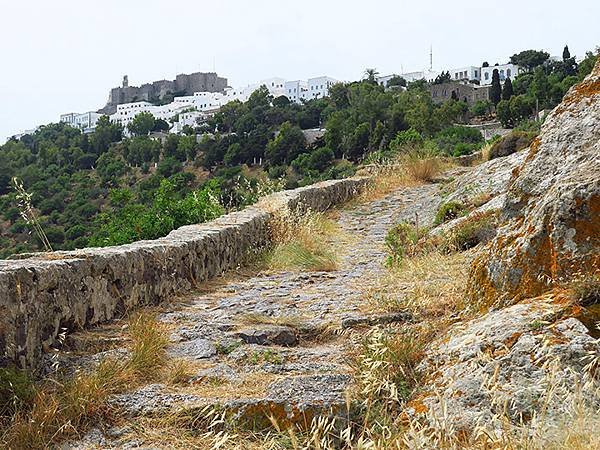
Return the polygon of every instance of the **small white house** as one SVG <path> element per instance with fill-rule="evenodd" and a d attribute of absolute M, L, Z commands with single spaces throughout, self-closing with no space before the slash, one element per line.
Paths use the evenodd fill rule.
<path fill-rule="evenodd" d="M 481 81 L 481 68 L 474 66 L 465 67 L 454 69 L 449 70 L 450 75 L 453 81 Z"/>
<path fill-rule="evenodd" d="M 519 66 L 512 64 L 503 64 L 505 65 L 500 65 L 485 67 L 481 67 L 481 74 L 480 85 L 487 85 L 492 83 L 492 77 L 494 69 L 498 69 L 500 80 L 502 82 L 507 78 L 511 78 L 511 80 L 524 71 Z"/>
<path fill-rule="evenodd" d="M 293 81 L 286 81 L 284 86 L 285 94 L 284 94 L 291 102 L 300 103 L 302 99 L 307 99 L 308 85 L 307 81 L 299 80 Z"/>
<path fill-rule="evenodd" d="M 60 122 L 66 123 L 73 127 L 81 130 L 86 133 L 91 132 L 95 129 L 97 121 L 102 115 L 94 111 L 90 111 L 85 113 L 69 113 L 60 115 Z"/>
<path fill-rule="evenodd" d="M 307 96 L 307 100 L 321 98 L 328 96 L 330 87 L 337 83 L 336 79 L 326 76 L 322 76 L 320 77 L 312 78 L 308 79 L 308 88 L 306 92 Z"/>
<path fill-rule="evenodd" d="M 414 81 L 424 80 L 428 82 L 433 82 L 437 77 L 441 73 L 431 70 L 425 70 L 421 71 L 410 72 L 401 74 L 399 75 L 404 78 L 408 82 L 416 82 Z"/>

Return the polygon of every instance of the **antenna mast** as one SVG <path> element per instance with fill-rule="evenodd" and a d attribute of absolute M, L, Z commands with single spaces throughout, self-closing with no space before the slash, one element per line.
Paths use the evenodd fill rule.
<path fill-rule="evenodd" d="M 430 65 L 429 70 L 432 71 L 433 63 L 433 57 L 432 44 L 430 47 Z"/>

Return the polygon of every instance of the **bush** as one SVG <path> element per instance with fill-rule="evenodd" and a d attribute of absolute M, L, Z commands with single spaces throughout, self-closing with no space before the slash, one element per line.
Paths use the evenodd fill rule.
<path fill-rule="evenodd" d="M 532 142 L 538 134 L 534 132 L 528 132 L 513 130 L 513 131 L 496 141 L 492 146 L 489 153 L 489 158 L 492 159 L 507 156 L 525 148 L 531 145 Z"/>
<path fill-rule="evenodd" d="M 483 137 L 478 129 L 461 126 L 451 126 L 437 133 L 434 140 L 439 150 L 449 155 L 458 156 L 465 154 L 469 154 L 479 149 L 484 141 Z"/>
<path fill-rule="evenodd" d="M 389 145 L 390 150 L 394 152 L 401 152 L 409 148 L 419 146 L 423 143 L 423 138 L 420 133 L 413 128 L 398 132 L 392 140 Z"/>
<path fill-rule="evenodd" d="M 452 201 L 442 204 L 438 210 L 434 221 L 434 225 L 439 225 L 443 223 L 457 218 L 461 215 L 467 210 L 466 206 L 459 202 Z"/>
<path fill-rule="evenodd" d="M 474 247 L 480 243 L 486 242 L 494 236 L 497 224 L 497 211 L 488 211 L 483 213 L 475 214 L 471 217 L 467 218 L 463 221 L 455 228 L 451 232 L 446 238 L 444 246 L 446 250 L 454 250 L 463 251 Z"/>
<path fill-rule="evenodd" d="M 414 151 L 410 153 L 404 158 L 402 162 L 408 173 L 414 180 L 425 182 L 430 182 L 437 176 L 440 171 L 441 163 L 434 151 L 422 150 L 420 151 Z"/>
<path fill-rule="evenodd" d="M 492 109 L 492 103 L 488 100 L 478 100 L 471 108 L 471 113 L 475 116 L 484 116 L 490 114 L 490 113 Z"/>
<path fill-rule="evenodd" d="M 406 222 L 401 222 L 389 230 L 385 238 L 385 242 L 389 255 L 386 260 L 386 265 L 391 266 L 399 265 L 405 256 L 415 256 L 418 252 L 420 240 L 427 234 L 427 228 L 418 228 Z"/>

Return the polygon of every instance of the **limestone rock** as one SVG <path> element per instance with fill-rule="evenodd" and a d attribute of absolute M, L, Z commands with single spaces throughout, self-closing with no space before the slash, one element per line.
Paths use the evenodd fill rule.
<path fill-rule="evenodd" d="M 495 197 L 507 190 L 514 170 L 522 164 L 527 155 L 526 149 L 508 156 L 491 160 L 481 164 L 472 170 L 463 175 L 459 176 L 453 183 L 455 189 L 444 199 L 444 203 L 451 202 L 459 202 L 465 204 L 469 204 L 476 200 Z"/>
<path fill-rule="evenodd" d="M 191 405 L 195 405 L 203 399 L 193 395 L 178 393 L 169 393 L 164 385 L 160 384 L 150 384 L 130 393 L 116 395 L 110 399 L 110 404 L 119 409 L 124 415 L 132 417 L 146 415 L 153 415 L 172 410 L 176 407 L 180 408 L 184 408 Z"/>
<path fill-rule="evenodd" d="M 502 212 L 502 220 L 506 222 L 481 256 L 475 260 L 470 274 L 469 295 L 472 300 L 487 305 L 502 305 L 524 298 L 536 296 L 547 290 L 551 285 L 579 273 L 590 273 L 599 269 L 600 257 L 600 61 L 591 74 L 567 93 L 562 103 L 550 113 L 542 127 L 541 134 L 532 145 L 522 166 L 515 171 Z"/>
<path fill-rule="evenodd" d="M 590 336 L 586 327 L 574 317 L 555 321 L 561 310 L 560 306 L 541 298 L 517 304 L 488 314 L 451 330 L 449 339 L 441 340 L 428 350 L 426 359 L 419 368 L 430 374 L 420 395 L 408 405 L 414 410 L 423 413 L 432 421 L 443 416 L 456 430 L 473 430 L 477 424 L 485 424 L 488 429 L 502 430 L 502 421 L 507 419 L 516 425 L 529 420 L 535 415 L 543 412 L 549 423 L 561 420 L 570 404 L 566 399 L 570 398 L 585 379 L 585 366 L 591 356 L 600 352 L 600 341 Z M 600 398 L 596 389 L 590 389 L 583 400 L 599 406 Z"/>
<path fill-rule="evenodd" d="M 215 345 L 210 341 L 202 338 L 198 338 L 192 340 L 178 343 L 172 346 L 168 350 L 168 354 L 173 357 L 180 357 L 192 359 L 202 359 L 209 358 L 216 355 L 217 351 Z"/>

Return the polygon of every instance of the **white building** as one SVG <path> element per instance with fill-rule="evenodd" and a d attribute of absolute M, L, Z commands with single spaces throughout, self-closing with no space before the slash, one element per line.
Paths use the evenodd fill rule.
<path fill-rule="evenodd" d="M 474 66 L 465 67 L 454 69 L 449 70 L 450 75 L 453 81 L 481 81 L 481 68 Z"/>
<path fill-rule="evenodd" d="M 512 80 L 523 71 L 519 66 L 512 64 L 503 64 L 505 65 L 500 65 L 485 67 L 481 67 L 481 75 L 480 84 L 483 85 L 491 84 L 492 80 L 493 70 L 498 69 L 501 82 L 508 78 Z"/>
<path fill-rule="evenodd" d="M 273 97 L 286 96 L 292 101 L 297 103 L 327 96 L 329 92 L 330 87 L 338 81 L 330 77 L 322 76 L 303 81 L 287 81 L 283 78 L 275 77 L 263 80 L 240 89 L 228 87 L 224 93 L 204 92 L 195 92 L 194 95 L 175 97 L 172 103 L 160 106 L 156 106 L 144 101 L 117 105 L 117 111 L 109 117 L 111 121 L 122 125 L 126 134 L 128 134 L 127 126 L 137 114 L 144 112 L 151 113 L 157 119 L 169 121 L 178 115 L 178 120 L 173 123 L 172 131 L 180 132 L 185 125 L 196 126 L 198 119 L 205 118 L 219 110 L 223 105 L 236 100 L 243 102 L 247 101 L 253 93 L 264 85 Z"/>
<path fill-rule="evenodd" d="M 91 132 L 95 129 L 97 121 L 102 116 L 99 113 L 92 111 L 84 113 L 69 113 L 60 115 L 60 122 L 66 123 L 71 126 L 79 129 L 86 133 Z"/>
<path fill-rule="evenodd" d="M 425 70 L 421 71 L 410 72 L 401 74 L 399 75 L 404 78 L 408 82 L 416 82 L 414 81 L 424 80 L 428 82 L 433 82 L 440 73 L 436 71 L 430 70 Z"/>
<path fill-rule="evenodd" d="M 170 131 L 176 133 L 181 133 L 186 125 L 194 128 L 201 122 L 211 115 L 204 112 L 196 111 L 187 111 L 179 114 L 178 121 L 176 121 Z"/>
<path fill-rule="evenodd" d="M 285 93 L 284 95 L 292 102 L 300 103 L 302 100 L 306 100 L 308 96 L 308 82 L 301 80 L 297 80 L 293 81 L 287 81 L 284 86 Z"/>
<path fill-rule="evenodd" d="M 328 96 L 330 87 L 337 83 L 337 80 L 327 76 L 322 76 L 320 77 L 312 78 L 308 79 L 308 88 L 306 92 L 307 97 L 306 100 L 321 98 Z"/>
<path fill-rule="evenodd" d="M 156 106 L 144 101 L 117 105 L 117 111 L 112 115 L 110 117 L 111 122 L 118 123 L 122 125 L 126 134 L 128 134 L 127 126 L 135 117 L 137 115 L 143 112 L 151 113 L 156 119 L 160 119 L 168 121 L 179 114 L 194 107 L 184 102 L 173 102 L 166 105 Z"/>

